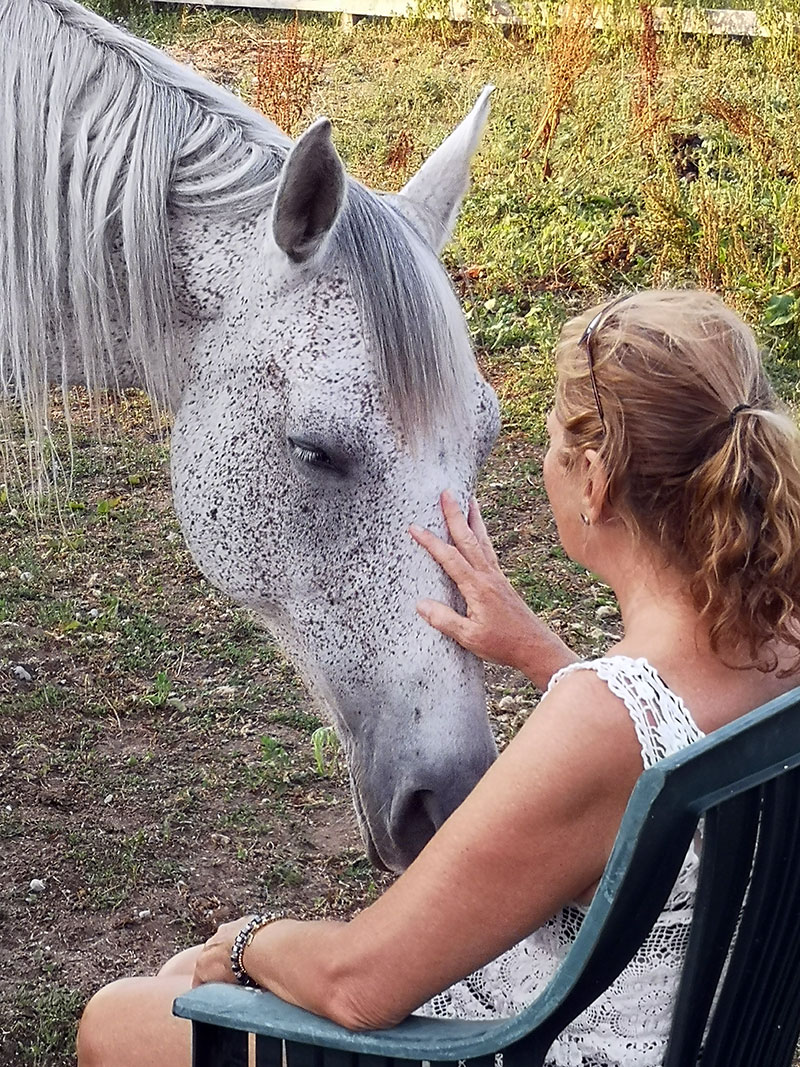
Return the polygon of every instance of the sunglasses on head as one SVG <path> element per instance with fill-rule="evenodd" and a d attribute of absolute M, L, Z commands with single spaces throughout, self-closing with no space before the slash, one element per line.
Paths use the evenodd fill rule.
<path fill-rule="evenodd" d="M 594 347 L 595 338 L 601 327 L 608 319 L 612 311 L 628 298 L 628 293 L 613 300 L 600 310 L 587 325 L 578 342 L 578 346 L 586 351 L 590 381 L 598 413 L 604 434 L 606 427 L 605 419 L 595 374 L 594 363 L 595 352 Z"/>

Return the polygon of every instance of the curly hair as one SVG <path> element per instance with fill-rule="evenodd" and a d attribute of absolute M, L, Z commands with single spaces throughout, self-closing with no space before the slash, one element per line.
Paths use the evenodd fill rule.
<path fill-rule="evenodd" d="M 800 432 L 778 400 L 766 376 L 753 333 L 716 295 L 700 291 L 645 291 L 608 304 L 595 325 L 588 352 L 584 329 L 603 308 L 594 308 L 565 324 L 557 348 L 558 380 L 555 411 L 565 429 L 565 462 L 570 466 L 584 449 L 596 448 L 608 474 L 608 498 L 618 516 L 661 550 L 670 563 L 683 570 L 697 611 L 707 623 L 713 652 L 737 665 L 771 672 L 779 666 L 775 645 L 783 644 L 797 652 L 788 675 L 800 665 Z"/>

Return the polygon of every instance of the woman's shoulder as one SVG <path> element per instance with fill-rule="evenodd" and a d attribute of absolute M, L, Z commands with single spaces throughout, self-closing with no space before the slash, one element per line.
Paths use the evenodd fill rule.
<path fill-rule="evenodd" d="M 632 704 L 640 706 L 642 702 L 650 704 L 654 699 L 670 707 L 675 706 L 684 714 L 690 714 L 682 699 L 663 679 L 656 667 L 644 656 L 633 656 L 619 652 L 615 652 L 599 657 L 577 661 L 561 669 L 552 676 L 546 692 L 550 693 L 564 678 L 579 672 L 589 672 L 597 676 L 611 692 L 625 703 L 626 707 Z"/>
<path fill-rule="evenodd" d="M 591 699 L 601 714 L 610 713 L 613 706 L 623 705 L 633 725 L 641 750 L 643 765 L 647 766 L 705 736 L 684 702 L 664 681 L 646 657 L 614 653 L 602 657 L 575 662 L 556 673 L 551 679 L 546 695 L 570 702 L 579 697 L 578 689 L 582 689 L 583 699 Z M 595 676 L 596 682 L 575 686 L 578 677 L 585 678 Z"/>

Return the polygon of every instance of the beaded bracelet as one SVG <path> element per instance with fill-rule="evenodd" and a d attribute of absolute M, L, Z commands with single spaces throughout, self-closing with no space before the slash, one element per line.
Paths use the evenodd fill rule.
<path fill-rule="evenodd" d="M 282 917 L 281 915 L 273 913 L 262 913 L 252 916 L 237 934 L 232 944 L 230 956 L 231 966 L 234 976 L 240 984 L 253 987 L 258 985 L 250 976 L 243 965 L 243 954 L 246 948 L 252 941 L 259 930 Z"/>

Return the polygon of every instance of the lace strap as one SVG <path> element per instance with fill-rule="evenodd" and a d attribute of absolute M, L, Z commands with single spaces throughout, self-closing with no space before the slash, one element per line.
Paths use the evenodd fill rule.
<path fill-rule="evenodd" d="M 704 736 L 681 699 L 669 689 L 647 659 L 615 655 L 571 664 L 554 673 L 546 690 L 548 694 L 562 678 L 578 670 L 592 670 L 606 683 L 610 691 L 623 702 L 632 720 L 641 749 L 643 766 L 647 768 Z"/>

